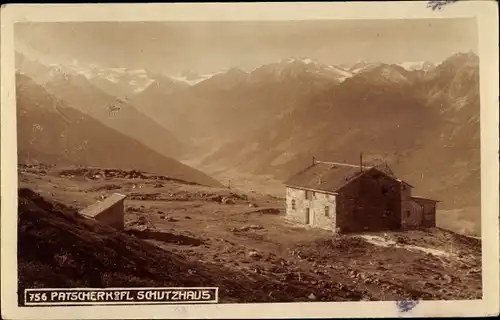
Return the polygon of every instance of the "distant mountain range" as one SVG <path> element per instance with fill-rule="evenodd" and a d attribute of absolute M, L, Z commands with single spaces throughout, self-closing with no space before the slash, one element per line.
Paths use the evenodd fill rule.
<path fill-rule="evenodd" d="M 199 159 L 204 164 L 258 174 L 270 174 L 282 180 L 309 163 L 313 155 L 322 160 L 357 162 L 362 151 L 366 161 L 384 161 L 391 165 L 398 176 L 409 181 L 420 195 L 441 199 L 440 207 L 445 209 L 472 208 L 475 216 L 465 218 L 477 222 L 480 202 L 479 103 L 479 63 L 477 55 L 471 52 L 455 54 L 441 63 L 419 62 L 388 63 L 360 61 L 352 65 L 328 65 L 303 57 L 288 58 L 250 70 L 234 68 L 208 76 L 201 76 L 191 71 L 175 76 L 161 74 L 146 70 L 121 70 L 94 66 L 66 71 L 67 67 L 44 67 L 38 64 L 17 63 L 20 71 L 30 75 L 57 97 L 67 101 L 104 124 L 131 137 L 162 154 L 188 160 Z M 101 110 L 114 99 L 119 98 L 128 116 L 114 122 Z M 130 78 L 143 79 L 130 86 L 118 84 L 131 82 Z"/>
<path fill-rule="evenodd" d="M 217 72 L 206 74 L 200 74 L 191 70 L 187 70 L 179 74 L 174 74 L 170 75 L 157 73 L 146 69 L 132 69 L 111 67 L 107 67 L 95 64 L 89 64 L 81 65 L 75 61 L 70 64 L 51 64 L 45 66 L 38 64 L 46 78 L 50 78 L 50 74 L 47 74 L 44 69 L 48 68 L 52 70 L 52 74 L 59 72 L 84 75 L 88 79 L 102 89 L 114 95 L 130 95 L 141 92 L 153 84 L 156 76 L 161 76 L 181 85 L 183 84 L 192 86 L 226 72 Z M 381 64 L 380 62 L 371 62 L 363 60 L 359 61 L 352 65 L 336 65 L 324 64 L 306 57 L 290 57 L 277 62 L 266 65 L 266 70 L 271 66 L 276 67 L 285 64 L 290 64 L 307 65 L 310 72 L 315 72 L 327 74 L 340 80 L 344 80 L 352 76 L 373 66 Z M 417 62 L 404 62 L 397 64 L 408 70 L 422 70 L 426 71 L 432 68 L 434 64 L 427 61 L 419 61 Z M 15 62 L 20 70 L 30 69 L 33 70 L 32 67 L 27 65 L 37 63 L 29 60 L 18 52 L 17 55 L 22 62 Z"/>

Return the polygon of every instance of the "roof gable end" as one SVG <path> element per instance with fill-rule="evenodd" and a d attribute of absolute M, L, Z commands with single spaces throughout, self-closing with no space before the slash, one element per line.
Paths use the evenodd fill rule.
<path fill-rule="evenodd" d="M 93 218 L 98 217 L 101 213 L 119 203 L 125 199 L 127 197 L 124 195 L 119 193 L 115 193 L 110 196 L 102 201 L 98 201 L 80 211 L 80 215 L 81 214 L 85 216 Z"/>

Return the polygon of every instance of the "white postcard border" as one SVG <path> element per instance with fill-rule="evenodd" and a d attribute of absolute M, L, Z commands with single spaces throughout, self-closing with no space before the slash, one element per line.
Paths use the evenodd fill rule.
<path fill-rule="evenodd" d="M 337 317 L 350 318 L 367 317 L 393 317 L 404 316 L 413 317 L 472 316 L 499 315 L 499 221 L 498 114 L 498 4 L 494 1 L 462 1 L 448 4 L 441 10 L 432 10 L 427 7 L 427 1 L 400 2 L 314 3 L 254 3 L 136 4 L 14 5 L 2 6 L 1 17 L 1 210 L 1 293 L 2 317 L 9 319 L 75 319 L 206 318 L 300 318 Z M 481 118 L 481 172 L 483 299 L 472 301 L 423 301 L 408 313 L 400 314 L 394 302 L 325 302 L 197 305 L 173 305 L 73 307 L 18 307 L 17 288 L 17 240 L 17 156 L 13 32 L 13 22 L 74 21 L 227 21 L 349 19 L 406 19 L 437 18 L 475 17 L 478 24 L 479 43 Z"/>

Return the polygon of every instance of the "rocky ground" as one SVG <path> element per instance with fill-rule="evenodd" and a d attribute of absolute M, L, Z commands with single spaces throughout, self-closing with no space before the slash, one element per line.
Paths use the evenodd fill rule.
<path fill-rule="evenodd" d="M 420 231 L 379 233 L 333 237 L 330 232 L 293 224 L 284 220 L 284 199 L 256 192 L 243 192 L 228 188 L 213 188 L 143 172 L 96 168 L 64 168 L 36 165 L 19 167 L 20 206 L 19 211 L 19 239 L 20 287 L 101 286 L 219 286 L 221 302 L 391 300 L 407 298 L 420 299 L 481 299 L 481 241 L 440 229 Z M 126 193 L 126 230 L 122 233 L 76 217 L 75 212 L 114 192 Z M 64 238 L 65 245 L 53 245 Z M 45 203 L 60 203 L 54 207 Z"/>

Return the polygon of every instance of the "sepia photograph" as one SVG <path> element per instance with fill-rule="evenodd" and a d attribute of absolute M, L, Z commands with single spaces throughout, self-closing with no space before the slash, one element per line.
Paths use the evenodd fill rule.
<path fill-rule="evenodd" d="M 2 250 L 4 246 L 5 213 L 13 220 L 8 229 L 15 234 L 17 307 L 61 306 L 196 304 L 283 304 L 280 308 L 302 303 L 397 301 L 399 312 L 408 311 L 424 301 L 476 301 L 485 297 L 484 281 L 498 281 L 498 264 L 495 279 L 484 279 L 484 211 L 482 141 L 484 101 L 481 96 L 479 19 L 472 17 L 393 19 L 320 19 L 140 21 L 18 21 L 12 25 L 14 99 L 16 176 L 17 212 L 4 212 L 5 199 L 2 195 Z M 498 250 L 498 213 L 497 218 L 494 240 Z M 2 162 L 6 151 L 2 127 Z"/>

